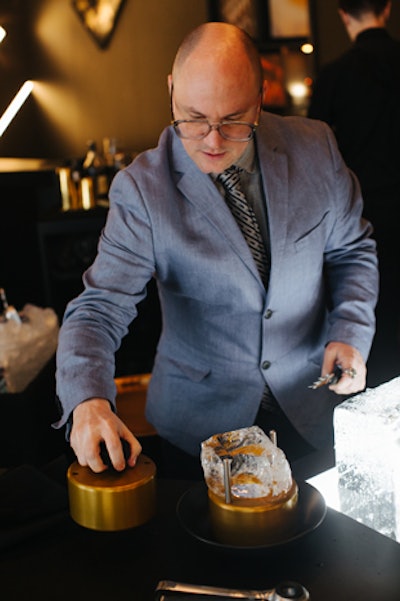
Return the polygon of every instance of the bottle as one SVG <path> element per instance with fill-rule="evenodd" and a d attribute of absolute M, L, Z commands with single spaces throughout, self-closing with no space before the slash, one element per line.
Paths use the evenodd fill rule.
<path fill-rule="evenodd" d="M 103 137 L 103 155 L 106 166 L 106 172 L 107 176 L 108 190 L 114 177 L 118 170 L 117 159 L 117 143 L 116 138 L 110 137 Z"/>
<path fill-rule="evenodd" d="M 109 183 L 108 179 L 107 166 L 103 157 L 98 151 L 96 142 L 92 140 L 88 142 L 86 155 L 83 161 L 82 168 L 82 172 L 81 176 L 82 180 L 86 178 L 91 178 L 93 185 L 93 191 L 95 202 L 106 200 L 108 197 Z M 88 182 L 85 187 L 89 187 Z"/>
<path fill-rule="evenodd" d="M 106 164 L 111 170 L 115 170 L 115 158 L 117 151 L 117 142 L 115 138 L 109 137 L 103 137 L 103 154 Z"/>
<path fill-rule="evenodd" d="M 73 178 L 73 173 L 71 167 L 67 166 L 65 167 L 61 167 L 57 169 L 59 180 L 61 196 L 62 206 L 62 211 L 75 210 L 79 208 L 79 201 L 78 192 L 77 188 L 76 183 Z"/>

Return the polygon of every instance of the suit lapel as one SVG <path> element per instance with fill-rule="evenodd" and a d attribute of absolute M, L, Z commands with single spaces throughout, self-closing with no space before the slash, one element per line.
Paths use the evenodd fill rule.
<path fill-rule="evenodd" d="M 174 164 L 177 179 L 176 184 L 178 189 L 188 201 L 196 207 L 216 230 L 220 236 L 224 237 L 241 260 L 262 285 L 261 279 L 248 246 L 236 222 L 229 209 L 209 175 L 202 173 L 187 154 L 178 138 L 174 135 L 173 147 Z"/>
<path fill-rule="evenodd" d="M 286 153 L 278 139 L 274 139 L 273 130 L 266 125 L 267 117 L 259 127 L 256 138 L 258 155 L 264 188 L 267 207 L 271 254 L 271 264 L 270 281 L 271 289 L 274 289 L 274 280 L 279 279 L 280 268 L 287 237 L 288 221 L 288 162 Z"/>

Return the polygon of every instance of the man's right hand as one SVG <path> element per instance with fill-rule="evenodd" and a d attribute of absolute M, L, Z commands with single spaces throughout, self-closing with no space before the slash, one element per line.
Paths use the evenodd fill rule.
<path fill-rule="evenodd" d="M 73 423 L 70 438 L 70 443 L 80 465 L 90 467 L 94 472 L 99 473 L 107 469 L 100 456 L 100 443 L 104 441 L 113 467 L 118 471 L 122 471 L 127 465 L 133 468 L 142 449 L 140 443 L 126 426 L 112 410 L 108 400 L 100 398 L 93 398 L 80 403 L 73 411 Z M 121 439 L 126 440 L 130 447 L 130 455 L 125 462 Z"/>

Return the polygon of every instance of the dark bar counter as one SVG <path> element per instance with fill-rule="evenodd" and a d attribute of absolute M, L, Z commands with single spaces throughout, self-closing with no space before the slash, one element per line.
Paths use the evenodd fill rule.
<path fill-rule="evenodd" d="M 164 580 L 242 589 L 268 589 L 283 581 L 297 581 L 308 589 L 311 601 L 398 601 L 400 597 L 400 544 L 329 508 L 322 523 L 302 537 L 286 544 L 260 549 L 235 549 L 212 545 L 189 534 L 180 521 L 176 511 L 177 503 L 184 493 L 199 483 L 162 479 L 157 479 L 157 513 L 148 523 L 133 529 L 117 532 L 100 532 L 80 527 L 69 517 L 65 475 L 67 464 L 62 460 L 45 473 L 25 465 L 0 475 L 0 590 L 2 598 L 23 601 L 33 598 L 62 601 L 113 600 L 149 601 L 155 598 L 155 590 L 159 581 Z M 39 507 L 35 515 L 33 509 L 35 503 Z"/>

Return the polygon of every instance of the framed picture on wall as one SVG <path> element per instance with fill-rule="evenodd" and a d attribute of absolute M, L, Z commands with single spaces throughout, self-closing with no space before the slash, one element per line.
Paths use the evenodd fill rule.
<path fill-rule="evenodd" d="M 307 38 L 311 36 L 311 25 L 309 0 L 267 0 L 268 4 L 269 24 L 269 31 L 271 38 Z"/>
<path fill-rule="evenodd" d="M 259 41 L 265 36 L 265 16 L 262 4 L 259 0 L 209 0 L 209 12 L 211 21 L 221 21 L 233 24 L 245 30 L 254 40 Z"/>
<path fill-rule="evenodd" d="M 276 46 L 279 41 L 285 41 L 305 39 L 311 37 L 310 0 L 209 0 L 209 10 L 210 20 L 222 21 L 234 24 L 245 30 L 256 42 L 261 47 Z"/>
<path fill-rule="evenodd" d="M 120 15 L 125 0 L 71 0 L 72 7 L 75 11 L 82 22 L 85 28 L 96 42 L 100 48 L 105 49 L 108 45 L 115 29 L 117 21 Z"/>

